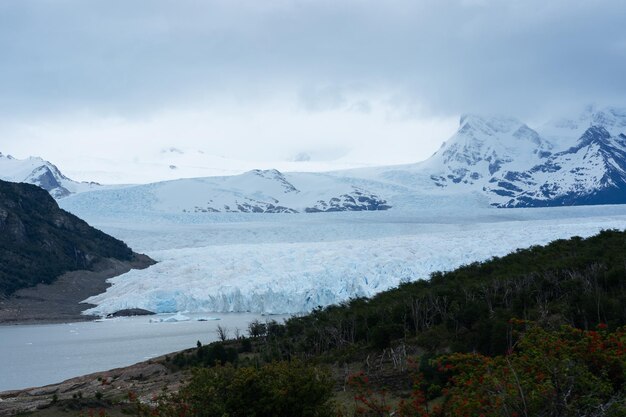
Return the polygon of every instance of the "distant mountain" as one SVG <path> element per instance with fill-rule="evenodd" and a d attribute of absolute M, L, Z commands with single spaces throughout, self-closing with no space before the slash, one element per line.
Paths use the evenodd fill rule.
<path fill-rule="evenodd" d="M 68 271 L 91 269 L 100 259 L 111 258 L 125 261 L 133 259 L 134 253 L 122 242 L 92 227 L 77 217 L 59 208 L 56 202 L 48 193 L 38 186 L 0 181 L 0 297 L 8 295 L 21 288 L 33 286 L 39 283 L 51 283 L 60 275 Z"/>
<path fill-rule="evenodd" d="M 171 213 L 281 213 L 386 210 L 390 208 L 386 200 L 357 183 L 333 175 L 317 173 L 282 173 L 277 170 L 253 170 L 240 175 L 220 177 L 211 177 L 175 180 L 81 194 L 63 203 L 82 213 L 81 207 L 92 213 L 96 207 L 99 212 L 115 213 L 129 210 L 138 213 L 160 212 Z"/>
<path fill-rule="evenodd" d="M 100 184 L 92 182 L 80 182 L 74 181 L 62 174 L 60 170 L 54 165 L 47 161 L 37 157 L 30 157 L 26 159 L 17 159 L 9 155 L 4 155 L 0 152 L 0 180 L 15 182 L 21 182 L 36 185 L 46 190 L 55 198 L 62 198 L 74 193 L 98 189 Z"/>
<path fill-rule="evenodd" d="M 575 145 L 564 151 L 554 154 L 546 161 L 523 172 L 507 172 L 503 180 L 496 183 L 500 188 L 492 191 L 511 199 L 498 205 L 503 207 L 573 205 L 588 204 L 619 204 L 626 203 L 626 135 L 612 136 L 603 126 L 594 126 L 588 128 Z"/>
<path fill-rule="evenodd" d="M 33 183 L 47 190 L 57 198 L 92 190 L 102 190 L 76 200 L 70 206 L 93 204 L 98 210 L 147 212 L 194 213 L 236 212 L 245 213 L 280 213 L 387 210 L 393 207 L 401 209 L 419 209 L 421 203 L 431 207 L 471 199 L 478 204 L 500 207 L 523 207 L 626 203 L 626 109 L 589 107 L 576 117 L 556 119 L 535 129 L 514 117 L 467 115 L 461 117 L 458 130 L 432 157 L 423 162 L 408 165 L 355 169 L 322 173 L 283 173 L 277 170 L 252 170 L 239 175 L 181 179 L 108 190 L 96 183 L 78 183 L 67 178 L 53 165 L 39 158 L 31 158 L 20 161 L 0 154 L 0 179 Z M 168 148 L 161 152 L 169 158 L 190 156 L 178 148 Z M 173 173 L 179 172 L 178 164 L 168 168 Z M 196 152 L 189 155 L 195 158 L 204 156 Z"/>
<path fill-rule="evenodd" d="M 442 145 L 440 149 L 428 160 L 422 164 L 422 168 L 430 173 L 433 180 L 437 186 L 445 187 L 451 184 L 480 185 L 490 180 L 497 173 L 522 167 L 532 166 L 549 156 L 553 148 L 552 144 L 541 137 L 537 132 L 518 120 L 512 118 L 498 117 L 484 117 L 473 115 L 461 116 L 460 126 L 456 134 Z"/>
<path fill-rule="evenodd" d="M 473 189 L 486 195 L 491 205 L 498 207 L 526 207 L 594 204 L 626 204 L 626 111 L 613 108 L 599 110 L 589 107 L 580 115 L 572 119 L 558 119 L 536 130 L 512 118 L 468 116 L 461 118 L 459 130 L 440 150 L 415 170 L 424 175 L 429 175 L 433 184 L 450 192 Z"/>
<path fill-rule="evenodd" d="M 613 136 L 617 136 L 621 133 L 626 133 L 626 109 L 612 107 L 600 108 L 592 106 L 588 106 L 579 114 L 570 118 L 557 118 L 552 120 L 539 128 L 540 133 L 548 140 L 558 146 L 560 150 L 564 150 L 572 146 L 584 133 L 590 126 L 599 126 L 603 127 Z"/>

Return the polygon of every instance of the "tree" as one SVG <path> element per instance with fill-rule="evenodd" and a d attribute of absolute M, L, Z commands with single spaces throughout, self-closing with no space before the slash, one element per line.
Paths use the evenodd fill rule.
<path fill-rule="evenodd" d="M 228 329 L 225 328 L 220 325 L 218 325 L 216 329 L 216 332 L 220 341 L 224 342 L 225 341 L 229 338 L 229 333 Z"/>

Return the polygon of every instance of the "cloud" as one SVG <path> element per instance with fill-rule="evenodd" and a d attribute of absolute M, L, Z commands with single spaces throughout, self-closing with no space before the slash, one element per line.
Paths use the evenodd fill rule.
<path fill-rule="evenodd" d="M 625 37 L 621 16 L 626 15 L 626 3 L 620 0 L 553 0 L 412 1 L 394 0 L 387 2 L 348 0 L 342 2 L 303 0 L 259 2 L 255 1 L 192 1 L 174 2 L 159 0 L 88 2 L 77 0 L 44 1 L 25 0 L 0 4 L 1 102 L 3 109 L 48 112 L 80 107 L 122 112 L 149 110 L 234 95 L 246 99 L 263 97 L 285 91 L 321 92 L 318 85 L 333 86 L 321 91 L 335 105 L 343 86 L 358 82 L 369 88 L 402 90 L 428 104 L 433 111 L 458 112 L 473 107 L 495 108 L 507 104 L 513 111 L 532 112 L 538 100 L 554 101 L 554 97 L 565 93 L 580 100 L 609 98 L 626 92 L 624 77 L 626 58 L 613 46 Z"/>
<path fill-rule="evenodd" d="M 87 2 L 79 0 L 22 0 L 0 2 L 0 120 L 2 124 L 83 123 L 71 117 L 76 114 L 88 115 L 97 124 L 105 120 L 123 120 L 130 126 L 144 125 L 146 131 L 137 131 L 136 141 L 150 141 L 148 133 L 157 125 L 155 115 L 210 112 L 227 106 L 244 119 L 243 112 L 282 111 L 289 124 L 323 113 L 333 120 L 336 141 L 352 125 L 348 114 L 376 117 L 385 113 L 389 127 L 406 119 L 449 119 L 465 112 L 508 113 L 523 118 L 537 118 L 590 102 L 617 104 L 626 96 L 626 30 L 621 18 L 626 15 L 626 2 L 619 0 L 418 0 L 392 0 L 384 2 L 365 0 L 278 0 L 263 2 L 252 0 L 188 0 L 177 2 L 158 0 Z M 223 126 L 229 137 L 239 136 L 241 125 Z M 0 129 L 0 146 L 7 148 L 7 127 Z M 285 138 L 266 138 L 272 146 L 289 141 Z M 296 130 L 288 132 L 313 141 L 319 140 Z M 426 131 L 414 130 L 416 139 Z"/>
<path fill-rule="evenodd" d="M 10 139 L 2 146 L 2 152 L 21 158 L 34 154 L 44 157 L 72 170 L 82 160 L 98 156 L 104 159 L 132 162 L 145 160 L 155 153 L 162 154 L 163 149 L 184 149 L 234 160 L 247 161 L 247 168 L 293 160 L 295 155 L 307 153 L 313 161 L 339 162 L 341 166 L 356 165 L 406 163 L 416 162 L 431 154 L 440 144 L 440 138 L 450 136 L 456 127 L 457 118 L 405 119 L 389 119 L 393 109 L 378 101 L 367 113 L 345 109 L 338 111 L 303 111 L 297 106 L 285 106 L 282 100 L 265 107 L 241 106 L 237 103 L 226 103 L 222 106 L 195 110 L 174 110 L 162 111 L 143 118 L 96 117 L 88 113 L 76 113 L 37 122 L 15 124 L 9 129 L 5 127 L 1 137 Z"/>
<path fill-rule="evenodd" d="M 342 93 L 340 87 L 332 86 L 325 86 L 323 87 L 314 88 L 309 87 L 305 88 L 301 91 L 299 96 L 300 102 L 305 109 L 309 111 L 323 111 L 334 110 L 345 107 L 347 101 L 345 97 Z"/>

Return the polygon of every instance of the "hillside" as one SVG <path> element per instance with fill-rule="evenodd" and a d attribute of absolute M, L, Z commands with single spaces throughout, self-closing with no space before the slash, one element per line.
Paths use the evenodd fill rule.
<path fill-rule="evenodd" d="M 317 310 L 309 315 L 288 319 L 285 329 L 290 338 L 284 338 L 285 345 L 302 353 L 317 353 L 332 352 L 356 345 L 385 348 L 395 340 L 411 340 L 423 349 L 435 352 L 450 349 L 463 352 L 477 351 L 486 354 L 501 354 L 511 345 L 509 319 L 514 318 L 536 321 L 551 327 L 566 324 L 585 329 L 593 329 L 600 323 L 608 323 L 612 329 L 626 324 L 626 232 L 612 230 L 584 239 L 579 237 L 557 240 L 545 246 L 536 246 L 483 262 L 472 263 L 449 272 L 431 274 L 431 279 L 406 283 L 368 299 L 355 299 L 340 305 Z"/>
<path fill-rule="evenodd" d="M 60 275 L 69 271 L 90 269 L 97 263 L 106 258 L 112 258 L 123 261 L 130 261 L 135 256 L 130 248 L 122 242 L 92 227 L 77 217 L 59 208 L 54 199 L 43 189 L 37 186 L 0 181 L 0 296 L 7 296 L 21 288 L 30 287 L 40 283 L 51 283 Z"/>

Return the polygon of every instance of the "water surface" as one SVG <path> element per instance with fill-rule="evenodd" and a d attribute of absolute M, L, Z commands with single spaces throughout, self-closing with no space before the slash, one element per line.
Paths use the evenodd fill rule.
<path fill-rule="evenodd" d="M 189 314 L 191 321 L 151 323 L 150 319 L 158 316 L 147 316 L 112 319 L 102 321 L 60 324 L 0 326 L 0 391 L 52 384 L 77 376 L 129 365 L 168 353 L 195 346 L 198 340 L 204 343 L 217 340 L 216 327 L 220 325 L 228 330 L 233 337 L 236 328 L 245 335 L 248 323 L 256 319 L 263 321 L 267 319 L 274 319 L 281 322 L 285 316 L 262 317 L 258 314 L 244 313 L 207 313 L 203 314 Z M 198 318 L 219 318 L 220 320 L 197 321 Z M 166 318 L 173 315 L 159 315 L 158 317 Z"/>

